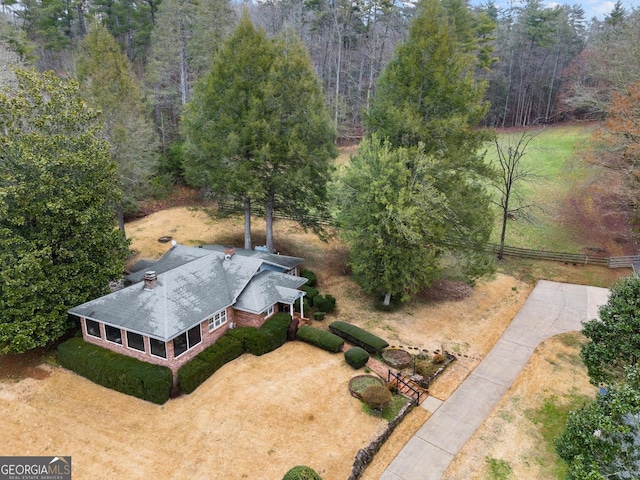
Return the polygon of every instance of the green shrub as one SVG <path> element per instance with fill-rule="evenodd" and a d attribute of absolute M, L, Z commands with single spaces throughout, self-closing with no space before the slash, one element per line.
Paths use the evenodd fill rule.
<path fill-rule="evenodd" d="M 173 382 L 172 372 L 169 368 L 144 362 L 137 359 L 119 354 L 95 345 L 84 342 L 81 338 L 72 338 L 58 346 L 58 358 L 60 365 L 102 386 L 158 404 L 163 404 L 169 399 Z"/>
<path fill-rule="evenodd" d="M 301 298 L 303 298 L 303 303 L 304 311 L 306 312 L 310 312 L 311 308 L 310 304 L 306 296 Z M 300 299 L 297 299 L 294 304 L 294 311 L 300 313 Z"/>
<path fill-rule="evenodd" d="M 363 349 L 372 354 L 380 353 L 384 349 L 390 345 L 383 339 L 364 330 L 359 327 L 340 321 L 335 321 L 329 325 L 330 330 L 335 334 L 341 337 L 350 343 Z"/>
<path fill-rule="evenodd" d="M 363 402 L 372 409 L 381 411 L 389 405 L 392 399 L 392 395 L 387 387 L 380 385 L 371 385 L 364 390 L 362 397 Z"/>
<path fill-rule="evenodd" d="M 336 299 L 328 293 L 326 296 L 319 295 L 315 296 L 313 300 L 313 304 L 319 311 L 329 313 L 335 310 L 336 304 Z"/>
<path fill-rule="evenodd" d="M 310 304 L 313 304 L 313 300 L 319 293 L 318 289 L 305 285 L 304 285 L 300 287 L 300 290 L 304 291 L 306 294 L 306 298 Z"/>
<path fill-rule="evenodd" d="M 313 272 L 309 270 L 302 270 L 300 276 L 308 279 L 308 282 L 305 284 L 311 287 L 315 287 L 317 284 L 317 278 L 314 272 Z"/>
<path fill-rule="evenodd" d="M 287 330 L 291 321 L 291 316 L 286 313 L 278 313 L 265 322 L 263 326 L 259 328 L 249 327 L 238 327 L 228 331 L 226 334 L 240 341 L 245 351 L 254 355 L 259 356 L 272 351 L 280 347 L 286 342 L 287 334 Z"/>
<path fill-rule="evenodd" d="M 344 354 L 346 362 L 355 369 L 360 369 L 366 364 L 369 359 L 369 353 L 365 350 L 359 347 L 353 347 L 348 350 Z"/>
<path fill-rule="evenodd" d="M 244 353 L 243 345 L 240 341 L 230 336 L 224 335 L 213 344 L 197 355 L 190 361 L 181 367 L 178 372 L 178 383 L 182 392 L 187 393 L 191 393 L 201 384 L 205 381 L 216 371 L 225 364 L 235 359 Z"/>
<path fill-rule="evenodd" d="M 322 480 L 322 478 L 311 468 L 307 466 L 295 466 L 288 471 L 285 475 L 282 480 Z"/>
<path fill-rule="evenodd" d="M 336 353 L 341 351 L 345 341 L 341 338 L 327 331 L 318 329 L 303 324 L 298 330 L 296 335 L 296 339 L 306 342 L 333 353 Z"/>
<path fill-rule="evenodd" d="M 314 312 L 313 315 L 314 320 L 318 320 L 319 321 L 324 320 L 326 313 L 322 311 L 317 311 L 319 312 Z"/>

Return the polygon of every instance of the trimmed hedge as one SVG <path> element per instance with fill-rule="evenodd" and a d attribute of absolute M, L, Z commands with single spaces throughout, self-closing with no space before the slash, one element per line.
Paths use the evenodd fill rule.
<path fill-rule="evenodd" d="M 336 353 L 341 351 L 344 344 L 344 340 L 338 336 L 324 330 L 317 329 L 303 324 L 298 330 L 296 334 L 296 339 L 306 342 L 333 353 Z"/>
<path fill-rule="evenodd" d="M 362 348 L 371 354 L 375 354 L 379 353 L 385 348 L 389 346 L 388 342 L 381 338 L 359 327 L 340 321 L 335 321 L 329 325 L 331 331 L 353 345 L 358 346 Z"/>
<path fill-rule="evenodd" d="M 254 355 L 259 356 L 277 349 L 285 343 L 287 338 L 287 331 L 291 321 L 291 316 L 286 313 L 282 312 L 275 315 L 265 322 L 263 326 L 259 328 L 249 327 L 238 327 L 227 331 L 225 335 L 230 336 L 240 341 L 243 347 L 244 351 Z"/>
<path fill-rule="evenodd" d="M 360 369 L 366 364 L 369 359 L 369 353 L 362 348 L 358 347 L 352 347 L 344 353 L 345 359 L 348 364 L 355 369 Z"/>
<path fill-rule="evenodd" d="M 307 466 L 303 466 L 299 465 L 292 468 L 286 473 L 282 480 L 322 480 L 322 478 L 311 468 Z"/>
<path fill-rule="evenodd" d="M 242 343 L 238 340 L 230 336 L 224 335 L 213 344 L 197 355 L 190 361 L 181 367 L 178 372 L 178 383 L 182 392 L 187 393 L 192 392 L 222 366 L 245 353 Z"/>
<path fill-rule="evenodd" d="M 307 313 L 311 311 L 311 306 L 309 302 L 307 297 L 305 296 L 306 297 L 302 297 L 303 301 L 304 312 Z M 295 299 L 294 307 L 294 311 L 300 313 L 300 299 L 299 297 L 296 301 Z"/>
<path fill-rule="evenodd" d="M 171 370 L 166 367 L 147 363 L 134 358 L 119 354 L 95 345 L 87 343 L 80 338 L 72 338 L 58 346 L 58 358 L 60 365 L 102 386 L 158 404 L 163 404 L 170 398 L 173 380 Z"/>
<path fill-rule="evenodd" d="M 332 295 L 328 294 L 325 296 L 319 295 L 315 296 L 313 300 L 313 304 L 319 311 L 327 313 L 331 312 L 335 310 L 336 304 L 336 299 Z"/>
<path fill-rule="evenodd" d="M 312 304 L 315 297 L 319 294 L 319 290 L 316 288 L 305 285 L 303 285 L 299 288 L 306 293 L 306 297 L 309 303 Z"/>
<path fill-rule="evenodd" d="M 308 279 L 307 285 L 311 287 L 315 287 L 317 284 L 317 277 L 315 273 L 310 270 L 302 270 L 300 274 L 300 276 Z"/>

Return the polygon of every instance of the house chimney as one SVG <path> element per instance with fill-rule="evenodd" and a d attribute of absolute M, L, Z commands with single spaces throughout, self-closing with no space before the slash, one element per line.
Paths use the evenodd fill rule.
<path fill-rule="evenodd" d="M 143 278 L 144 280 L 144 290 L 154 290 L 154 289 L 157 285 L 157 275 L 155 271 L 146 271 Z"/>
<path fill-rule="evenodd" d="M 225 259 L 229 260 L 230 259 L 235 255 L 235 247 L 233 246 L 228 246 L 228 245 L 224 247 L 224 253 Z"/>

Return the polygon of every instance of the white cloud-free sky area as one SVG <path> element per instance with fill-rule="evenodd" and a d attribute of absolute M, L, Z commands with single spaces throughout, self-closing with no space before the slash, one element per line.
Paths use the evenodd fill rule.
<path fill-rule="evenodd" d="M 565 4 L 574 5 L 579 5 L 585 10 L 585 19 L 589 20 L 595 17 L 602 19 L 613 10 L 616 0 L 585 0 L 581 1 L 577 0 L 566 0 L 564 1 L 548 0 L 543 2 L 543 6 L 552 7 L 559 5 Z M 622 0 L 622 5 L 629 13 L 632 9 L 640 7 L 640 0 Z M 507 7 L 511 2 L 507 0 L 494 0 L 496 5 L 500 8 Z M 487 0 L 470 0 L 473 5 L 485 4 Z M 513 2 L 517 4 L 517 0 Z"/>

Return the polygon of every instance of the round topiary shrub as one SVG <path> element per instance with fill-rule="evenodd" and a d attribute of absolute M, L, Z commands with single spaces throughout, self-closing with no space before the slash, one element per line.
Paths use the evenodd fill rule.
<path fill-rule="evenodd" d="M 369 353 L 362 348 L 358 347 L 353 347 L 348 350 L 344 354 L 346 362 L 352 367 L 356 369 L 362 368 L 367 362 L 369 358 Z"/>
<path fill-rule="evenodd" d="M 320 476 L 311 468 L 307 466 L 295 466 L 288 471 L 285 475 L 282 480 L 322 480 Z"/>
<path fill-rule="evenodd" d="M 372 409 L 381 411 L 388 406 L 392 399 L 392 394 L 386 386 L 378 385 L 372 385 L 365 389 L 362 395 L 362 399 L 365 403 L 368 406 Z"/>
<path fill-rule="evenodd" d="M 319 312 L 314 312 L 313 315 L 314 320 L 316 320 L 320 321 L 324 319 L 326 314 L 326 313 L 321 311 Z"/>

